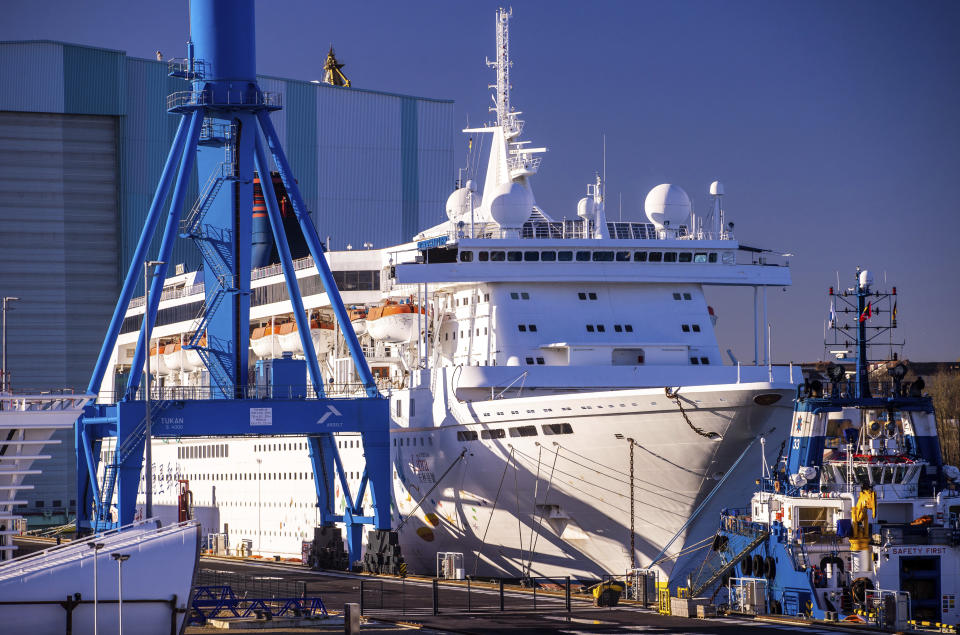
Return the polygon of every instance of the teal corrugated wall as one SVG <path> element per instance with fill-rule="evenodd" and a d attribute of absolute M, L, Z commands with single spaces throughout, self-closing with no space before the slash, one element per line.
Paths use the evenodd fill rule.
<path fill-rule="evenodd" d="M 401 143 L 400 155 L 401 163 L 401 231 L 403 240 L 408 240 L 423 228 L 419 227 L 419 211 L 418 207 L 419 193 L 418 128 L 417 99 L 405 97 L 401 101 L 400 139 Z"/>
<path fill-rule="evenodd" d="M 64 112 L 70 114 L 121 115 L 126 112 L 126 56 L 123 52 L 72 45 L 63 45 L 63 56 Z"/>
<path fill-rule="evenodd" d="M 312 212 L 317 211 L 318 198 L 317 123 L 317 99 L 315 86 L 309 83 L 290 80 L 287 84 L 284 106 L 286 113 L 286 127 L 285 150 L 307 207 Z"/>

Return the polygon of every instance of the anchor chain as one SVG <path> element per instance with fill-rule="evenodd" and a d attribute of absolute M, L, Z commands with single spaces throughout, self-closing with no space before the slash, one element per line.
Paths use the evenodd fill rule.
<path fill-rule="evenodd" d="M 692 430 L 699 435 L 711 439 L 718 439 L 722 438 L 721 435 L 715 432 L 708 432 L 697 426 L 692 423 L 683 406 L 679 394 L 679 387 L 676 392 L 672 392 L 669 387 L 664 387 L 666 397 L 673 400 L 676 404 L 685 421 L 690 428 Z"/>

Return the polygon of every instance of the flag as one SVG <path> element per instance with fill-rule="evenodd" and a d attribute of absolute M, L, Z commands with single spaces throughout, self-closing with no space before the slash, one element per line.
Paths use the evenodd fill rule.
<path fill-rule="evenodd" d="M 869 301 L 866 307 L 861 315 L 859 319 L 860 322 L 863 322 L 872 317 L 872 307 Z"/>
<path fill-rule="evenodd" d="M 830 311 L 829 316 L 829 328 L 834 328 L 836 320 L 834 300 L 831 299 Z"/>

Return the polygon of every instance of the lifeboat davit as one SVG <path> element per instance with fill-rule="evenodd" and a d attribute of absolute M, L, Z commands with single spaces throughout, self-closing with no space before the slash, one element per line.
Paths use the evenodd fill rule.
<path fill-rule="evenodd" d="M 168 369 L 172 372 L 176 372 L 182 369 L 182 351 L 180 343 L 172 343 L 165 346 L 163 350 L 163 359 Z"/>
<path fill-rule="evenodd" d="M 279 344 L 279 339 L 278 334 L 274 331 L 279 331 L 280 327 L 265 326 L 254 329 L 250 337 L 250 343 L 254 352 L 258 357 L 263 358 L 278 356 L 282 350 Z"/>
<path fill-rule="evenodd" d="M 417 327 L 418 315 L 423 313 L 423 309 L 410 303 L 401 303 L 389 302 L 369 309 L 366 319 L 367 331 L 372 338 L 379 341 L 394 342 L 405 342 L 413 340 L 417 335 Z"/>

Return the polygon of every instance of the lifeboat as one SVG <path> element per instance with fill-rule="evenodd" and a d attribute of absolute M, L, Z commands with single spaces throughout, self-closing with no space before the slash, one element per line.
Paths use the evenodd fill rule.
<path fill-rule="evenodd" d="M 169 370 L 164 360 L 163 347 L 156 346 L 150 349 L 150 365 L 152 374 L 167 374 Z"/>
<path fill-rule="evenodd" d="M 204 364 L 197 350 L 191 349 L 183 350 L 182 362 L 181 361 L 183 371 L 188 372 L 204 369 Z M 205 334 L 198 344 L 201 346 L 206 346 L 206 337 Z"/>
<path fill-rule="evenodd" d="M 256 355 L 261 358 L 273 357 L 280 354 L 281 350 L 278 334 L 274 331 L 279 331 L 280 327 L 265 326 L 254 329 L 250 337 L 250 343 L 253 350 Z"/>
<path fill-rule="evenodd" d="M 275 327 L 280 350 L 299 355 L 303 354 L 302 344 L 296 322 L 289 322 Z M 319 354 L 326 353 L 332 346 L 335 334 L 333 322 L 311 320 L 311 338 L 315 351 Z"/>
<path fill-rule="evenodd" d="M 366 320 L 368 311 L 364 308 L 353 308 L 348 311 L 348 315 L 354 330 L 357 336 L 361 336 L 367 332 L 367 324 Z"/>
<path fill-rule="evenodd" d="M 180 343 L 172 343 L 165 346 L 163 350 L 163 359 L 168 369 L 174 373 L 182 369 L 182 351 Z"/>
<path fill-rule="evenodd" d="M 399 303 L 388 301 L 387 303 L 376 306 L 370 309 L 366 318 L 366 325 L 367 331 L 372 338 L 379 341 L 394 342 L 405 342 L 413 340 L 417 335 L 417 327 L 418 313 L 423 314 L 423 309 L 411 303 Z"/>

